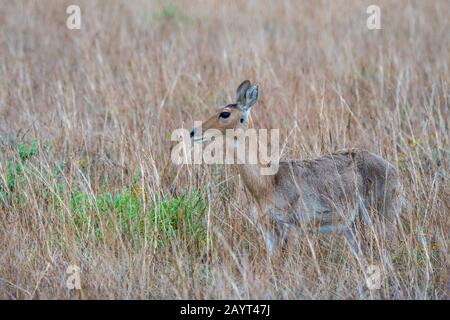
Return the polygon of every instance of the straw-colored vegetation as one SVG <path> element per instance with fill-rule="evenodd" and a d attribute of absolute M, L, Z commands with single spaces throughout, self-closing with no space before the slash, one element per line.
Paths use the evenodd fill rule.
<path fill-rule="evenodd" d="M 3 1 L 0 16 L 0 298 L 13 299 L 78 298 L 158 298 L 403 299 L 448 299 L 450 172 L 450 3 L 446 1 L 380 1 L 382 30 L 368 31 L 366 7 L 374 1 L 171 1 L 76 1 L 82 9 L 82 30 L 66 29 L 68 1 Z M 213 109 L 232 101 L 234 88 L 246 78 L 261 84 L 260 102 L 254 107 L 252 119 L 260 127 L 281 129 L 284 158 L 312 158 L 331 151 L 349 147 L 364 148 L 384 156 L 399 168 L 407 199 L 396 241 L 389 241 L 368 228 L 357 229 L 364 253 L 355 258 L 341 236 L 319 236 L 302 230 L 294 231 L 286 251 L 270 259 L 262 237 L 250 218 L 251 201 L 239 177 L 226 166 L 176 166 L 170 163 L 170 134 L 175 128 L 192 128 L 194 120 L 204 120 Z M 381 267 L 381 290 L 368 290 L 365 279 L 368 264 Z M 81 290 L 67 290 L 68 265 L 81 267 Z"/>

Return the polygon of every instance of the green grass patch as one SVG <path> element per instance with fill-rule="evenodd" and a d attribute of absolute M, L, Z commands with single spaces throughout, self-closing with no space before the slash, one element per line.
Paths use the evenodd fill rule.
<path fill-rule="evenodd" d="M 192 18 L 187 15 L 176 5 L 172 3 L 168 3 L 163 5 L 159 10 L 151 14 L 145 13 L 142 15 L 141 20 L 145 23 L 157 22 L 162 23 L 169 23 L 167 24 L 179 22 L 184 23 L 192 21 Z"/>
<path fill-rule="evenodd" d="M 104 228 L 118 228 L 121 238 L 130 241 L 134 244 L 153 243 L 156 249 L 164 247 L 176 239 L 182 241 L 190 246 L 202 247 L 206 242 L 206 227 L 204 222 L 206 209 L 206 204 L 199 192 L 193 192 L 187 195 L 183 195 L 170 199 L 166 197 L 157 198 L 153 201 L 145 201 L 141 195 L 125 187 L 120 193 L 114 194 L 106 192 L 96 196 L 89 193 L 77 191 L 72 192 L 70 206 L 74 222 L 79 231 L 93 231 L 97 238 L 101 239 Z"/>
<path fill-rule="evenodd" d="M 152 245 L 156 250 L 169 246 L 175 241 L 191 247 L 203 247 L 206 242 L 205 212 L 207 206 L 200 192 L 196 191 L 175 197 L 168 197 L 150 196 L 141 185 L 141 175 L 137 174 L 131 177 L 130 187 L 124 187 L 118 193 L 104 192 L 94 193 L 80 190 L 77 186 L 77 181 L 64 178 L 64 163 L 60 161 L 50 165 L 42 165 L 35 156 L 39 153 L 37 140 L 33 140 L 30 144 L 19 143 L 13 155 L 7 162 L 2 173 L 3 178 L 0 184 L 0 206 L 12 210 L 21 210 L 30 205 L 29 201 L 37 201 L 36 205 L 43 211 L 52 212 L 54 216 L 59 216 L 62 224 L 71 224 L 76 230 L 77 236 L 81 243 L 88 241 L 101 241 L 107 236 L 119 237 L 135 246 L 140 246 L 144 244 Z M 105 185 L 103 190 L 108 190 L 112 186 Z"/>

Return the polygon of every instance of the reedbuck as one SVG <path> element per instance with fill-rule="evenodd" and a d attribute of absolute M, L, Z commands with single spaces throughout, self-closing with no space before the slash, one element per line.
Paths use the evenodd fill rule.
<path fill-rule="evenodd" d="M 373 226 L 371 217 L 376 217 L 381 231 L 390 233 L 394 232 L 400 207 L 400 194 L 401 188 L 396 170 L 393 165 L 381 157 L 365 150 L 353 149 L 326 155 L 313 160 L 298 160 L 280 161 L 278 171 L 272 175 L 261 175 L 259 164 L 236 164 L 237 169 L 245 185 L 255 200 L 255 213 L 264 213 L 271 218 L 274 227 L 271 233 L 261 228 L 267 243 L 268 253 L 273 254 L 276 247 L 284 245 L 293 226 L 315 225 L 321 233 L 339 233 L 344 234 L 353 252 L 359 252 L 359 247 L 354 234 L 355 218 L 360 217 L 368 226 Z M 210 141 L 204 133 L 211 129 L 223 135 L 230 129 L 243 129 L 241 133 L 248 128 L 251 107 L 255 104 L 258 98 L 259 88 L 257 84 L 252 85 L 247 79 L 238 87 L 236 102 L 220 109 L 207 120 L 203 122 L 201 128 L 193 128 L 189 137 L 195 142 Z M 262 215 L 258 214 L 253 216 L 258 218 Z"/>

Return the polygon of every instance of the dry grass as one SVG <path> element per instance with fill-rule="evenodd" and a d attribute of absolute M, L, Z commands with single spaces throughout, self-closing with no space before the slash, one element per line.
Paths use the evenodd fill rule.
<path fill-rule="evenodd" d="M 82 30 L 76 31 L 65 29 L 67 1 L 6 1 L 0 11 L 0 293 L 3 299 L 89 298 L 170 298 L 393 299 L 448 299 L 450 179 L 450 53 L 450 3 L 446 1 L 378 1 L 382 11 L 382 31 L 369 31 L 366 27 L 368 1 L 233 1 L 173 1 L 171 5 L 158 1 L 79 1 L 82 11 Z M 398 239 L 392 244 L 373 231 L 365 230 L 365 255 L 355 258 L 340 236 L 320 237 L 310 235 L 294 236 L 284 257 L 268 258 L 262 238 L 249 218 L 250 204 L 240 178 L 223 166 L 176 167 L 169 163 L 170 133 L 178 127 L 191 128 L 194 120 L 203 120 L 212 109 L 231 101 L 235 87 L 246 78 L 258 81 L 263 91 L 252 115 L 258 126 L 280 128 L 286 145 L 284 157 L 307 158 L 345 147 L 361 147 L 380 154 L 399 166 L 408 201 Z M 381 290 L 367 290 L 364 273 L 368 264 L 380 265 L 383 273 Z M 82 291 L 66 289 L 67 265 L 80 265 Z M 160 219 L 161 212 L 176 218 Z"/>

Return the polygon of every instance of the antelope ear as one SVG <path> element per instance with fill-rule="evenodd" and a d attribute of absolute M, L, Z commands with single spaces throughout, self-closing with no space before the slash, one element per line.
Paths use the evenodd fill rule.
<path fill-rule="evenodd" d="M 245 103 L 246 104 L 242 107 L 246 110 L 256 103 L 259 95 L 259 88 L 258 84 L 253 84 L 246 92 Z"/>
<path fill-rule="evenodd" d="M 249 88 L 251 85 L 250 81 L 248 80 L 244 80 L 238 87 L 236 93 L 236 103 L 239 105 L 245 105 L 246 103 L 246 93 Z"/>

